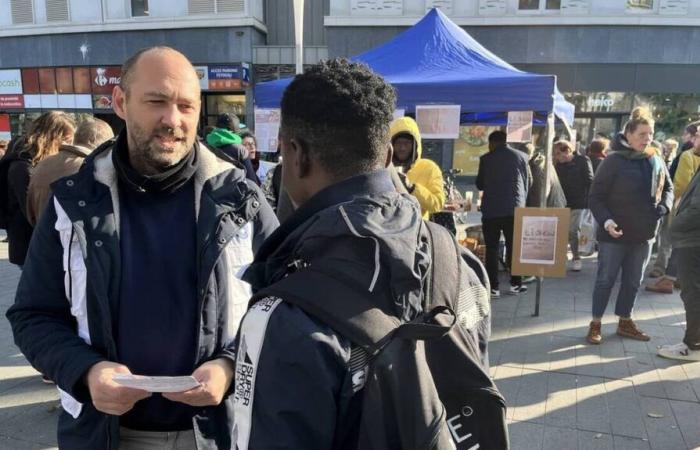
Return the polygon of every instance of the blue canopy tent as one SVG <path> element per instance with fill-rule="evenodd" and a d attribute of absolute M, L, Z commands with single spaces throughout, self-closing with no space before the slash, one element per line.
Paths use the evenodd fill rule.
<path fill-rule="evenodd" d="M 398 96 L 397 106 L 413 113 L 416 105 L 429 104 L 460 104 L 462 113 L 501 113 L 511 111 L 532 111 L 546 116 L 552 113 L 568 125 L 573 124 L 574 106 L 566 101 L 556 88 L 556 77 L 520 71 L 490 52 L 437 9 L 433 9 L 415 25 L 383 45 L 351 58 L 356 61 L 364 62 L 388 81 L 396 88 Z M 283 91 L 292 79 L 283 79 L 255 85 L 255 102 L 257 107 L 266 108 L 279 107 Z"/>

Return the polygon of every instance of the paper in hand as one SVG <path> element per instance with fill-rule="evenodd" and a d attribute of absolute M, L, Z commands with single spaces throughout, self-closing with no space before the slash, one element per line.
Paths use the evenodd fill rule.
<path fill-rule="evenodd" d="M 175 377 L 159 376 L 143 376 L 128 374 L 115 374 L 112 379 L 116 383 L 126 387 L 143 390 L 154 393 L 164 393 L 183 392 L 200 386 L 200 384 L 193 376 L 179 376 Z"/>

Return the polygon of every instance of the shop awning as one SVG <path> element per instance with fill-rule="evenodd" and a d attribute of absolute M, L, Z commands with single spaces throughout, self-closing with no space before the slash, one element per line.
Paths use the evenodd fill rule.
<path fill-rule="evenodd" d="M 512 111 L 532 111 L 545 114 L 551 112 L 569 125 L 573 124 L 574 106 L 566 101 L 556 88 L 556 76 L 528 73 L 515 68 L 489 51 L 437 9 L 433 9 L 415 25 L 383 45 L 351 58 L 366 63 L 395 87 L 398 95 L 397 107 L 412 112 L 417 104 L 460 104 L 463 113 L 496 113 Z M 292 79 L 283 79 L 255 85 L 255 101 L 257 107 L 268 108 L 279 107 L 283 91 Z"/>

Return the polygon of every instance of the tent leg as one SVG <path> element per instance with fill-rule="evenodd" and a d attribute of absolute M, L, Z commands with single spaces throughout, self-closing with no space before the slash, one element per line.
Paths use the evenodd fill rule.
<path fill-rule="evenodd" d="M 551 187 L 550 184 L 550 172 L 553 168 L 552 163 L 552 156 L 554 133 L 554 113 L 549 113 L 547 117 L 545 155 L 545 179 L 544 188 L 541 192 L 540 205 L 541 208 L 546 208 L 547 204 L 547 198 Z M 534 317 L 538 317 L 540 312 L 540 306 L 543 287 L 543 277 L 539 276 L 537 279 L 536 293 Z"/>

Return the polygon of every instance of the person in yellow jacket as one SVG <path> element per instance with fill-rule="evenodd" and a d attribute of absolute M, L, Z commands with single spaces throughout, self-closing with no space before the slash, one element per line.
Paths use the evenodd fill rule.
<path fill-rule="evenodd" d="M 411 117 L 403 117 L 395 120 L 391 123 L 390 130 L 391 141 L 393 148 L 393 164 L 401 174 L 406 175 L 401 177 L 407 189 L 419 202 L 424 219 L 428 219 L 429 215 L 441 211 L 445 203 L 444 183 L 442 173 L 438 165 L 430 160 L 421 158 L 422 151 L 420 131 L 416 122 Z"/>
<path fill-rule="evenodd" d="M 677 201 L 679 200 L 685 192 L 695 174 L 700 166 L 700 136 L 696 135 L 693 139 L 694 147 L 681 155 L 676 173 L 673 180 L 674 186 L 674 195 Z"/>

